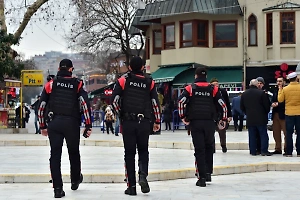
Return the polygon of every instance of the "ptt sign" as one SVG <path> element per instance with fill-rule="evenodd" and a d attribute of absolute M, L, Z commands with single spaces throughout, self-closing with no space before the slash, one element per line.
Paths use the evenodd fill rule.
<path fill-rule="evenodd" d="M 23 73 L 22 82 L 24 87 L 25 86 L 43 86 L 43 73 Z"/>

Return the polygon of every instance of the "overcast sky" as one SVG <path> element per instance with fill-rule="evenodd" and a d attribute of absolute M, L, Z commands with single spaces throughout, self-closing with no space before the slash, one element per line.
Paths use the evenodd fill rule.
<path fill-rule="evenodd" d="M 59 2 L 60 8 L 54 8 L 56 15 L 54 20 L 48 22 L 42 19 L 43 14 L 38 11 L 37 16 L 33 16 L 22 35 L 22 38 L 19 46 L 13 48 L 19 52 L 25 54 L 25 57 L 28 58 L 33 57 L 31 56 L 42 54 L 47 51 L 55 51 L 72 52 L 67 49 L 68 44 L 64 38 L 69 32 L 71 28 L 74 17 L 74 12 L 67 12 L 63 5 L 67 1 L 61 0 L 54 0 L 50 2 Z M 18 26 L 18 22 L 20 21 L 24 14 L 25 9 L 23 8 L 26 1 L 22 0 L 5 0 L 7 8 L 14 4 L 15 7 L 20 8 L 19 11 L 7 16 L 6 20 L 9 32 L 12 33 L 16 30 Z M 35 0 L 27 0 L 27 5 L 29 5 Z M 63 15 L 66 19 L 61 19 Z"/>

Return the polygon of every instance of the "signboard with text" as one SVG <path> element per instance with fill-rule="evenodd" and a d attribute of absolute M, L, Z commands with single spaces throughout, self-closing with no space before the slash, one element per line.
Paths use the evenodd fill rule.
<path fill-rule="evenodd" d="M 36 71 L 32 70 L 34 71 L 26 72 L 23 73 L 22 81 L 22 85 L 25 86 L 43 86 L 44 81 L 43 77 L 43 73 L 38 70 Z"/>
<path fill-rule="evenodd" d="M 21 87 L 21 82 L 13 81 L 5 80 L 5 87 Z"/>

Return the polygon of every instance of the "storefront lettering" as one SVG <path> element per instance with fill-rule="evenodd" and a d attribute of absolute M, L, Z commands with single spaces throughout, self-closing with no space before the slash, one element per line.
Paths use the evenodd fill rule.
<path fill-rule="evenodd" d="M 106 90 L 105 89 L 104 93 L 107 97 L 108 96 L 112 95 L 113 90 L 108 90 L 110 89 Z"/>
<path fill-rule="evenodd" d="M 233 83 L 230 83 L 226 84 L 219 84 L 219 87 L 222 88 L 233 88 L 242 87 L 242 84 Z"/>

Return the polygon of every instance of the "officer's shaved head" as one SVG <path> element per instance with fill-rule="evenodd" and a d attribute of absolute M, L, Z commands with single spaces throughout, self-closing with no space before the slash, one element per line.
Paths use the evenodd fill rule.
<path fill-rule="evenodd" d="M 256 79 L 252 79 L 250 82 L 249 86 L 256 86 L 256 88 L 258 84 L 258 80 Z"/>

